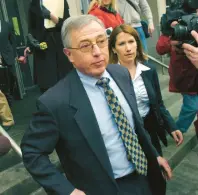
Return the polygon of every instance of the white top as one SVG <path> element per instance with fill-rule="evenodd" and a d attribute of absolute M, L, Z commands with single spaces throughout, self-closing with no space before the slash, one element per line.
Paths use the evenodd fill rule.
<path fill-rule="evenodd" d="M 89 76 L 81 73 L 82 72 L 77 71 L 78 74 L 86 91 L 94 112 L 100 129 L 109 158 L 115 178 L 122 177 L 129 174 L 134 171 L 135 167 L 127 158 L 127 154 L 121 137 L 117 126 L 108 105 L 104 92 L 104 88 L 96 85 L 98 79 Z M 120 103 L 126 115 L 133 130 L 135 131 L 135 126 L 133 118 L 133 113 L 120 89 L 116 83 L 106 70 L 101 77 L 106 77 L 110 79 L 110 86 L 114 91 L 119 100 Z"/>
<path fill-rule="evenodd" d="M 63 18 L 64 12 L 64 0 L 57 0 L 59 1 L 55 0 L 57 1 L 51 0 L 42 0 L 43 5 L 51 12 L 57 17 L 62 18 Z M 44 25 L 46 29 L 52 28 L 56 26 L 56 25 L 53 21 L 48 19 L 44 19 Z"/>
<path fill-rule="evenodd" d="M 128 0 L 134 3 L 132 4 L 135 6 L 136 10 L 125 0 L 118 0 L 116 1 L 118 6 L 118 11 L 124 20 L 126 24 L 131 25 L 134 27 L 140 27 L 141 25 L 141 18 L 140 14 L 144 16 L 145 16 L 146 20 L 147 18 L 148 24 L 153 24 L 153 18 L 151 10 L 149 5 L 147 1 L 148 0 Z"/>
<path fill-rule="evenodd" d="M 136 96 L 138 108 L 139 112 L 141 116 L 141 117 L 145 117 L 149 112 L 150 108 L 149 104 L 149 100 L 146 88 L 145 87 L 144 82 L 141 75 L 142 71 L 146 71 L 150 70 L 150 68 L 138 62 L 137 65 L 135 77 L 132 81 L 133 83 L 134 89 Z"/>

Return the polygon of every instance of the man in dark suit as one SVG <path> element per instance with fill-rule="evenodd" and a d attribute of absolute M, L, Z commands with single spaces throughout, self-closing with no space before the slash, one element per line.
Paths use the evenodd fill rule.
<path fill-rule="evenodd" d="M 62 28 L 62 38 L 65 49 L 64 52 L 72 63 L 76 69 L 72 71 L 61 81 L 42 95 L 37 102 L 38 112 L 34 114 L 29 127 L 25 134 L 21 144 L 24 164 L 33 177 L 45 190 L 48 194 L 69 195 L 113 195 L 117 194 L 122 195 L 165 195 L 165 182 L 160 167 L 163 168 L 165 176 L 170 179 L 172 175 L 171 170 L 166 160 L 159 156 L 149 140 L 149 137 L 143 127 L 143 122 L 138 111 L 134 92 L 128 70 L 118 65 L 110 65 L 107 67 L 109 58 L 108 47 L 108 41 L 103 24 L 96 17 L 89 15 L 73 17 L 66 20 Z M 56 150 L 66 177 L 61 174 L 49 160 L 48 156 L 55 148 Z"/>
<path fill-rule="evenodd" d="M 7 22 L 0 20 L 0 60 L 0 64 L 8 68 L 8 73 L 7 77 L 4 78 L 9 80 L 7 82 L 8 84 L 7 89 L 0 89 L 5 93 L 10 105 L 10 95 L 12 95 L 15 79 L 14 67 L 15 63 L 16 52 L 15 37 L 13 28 L 11 24 Z"/>

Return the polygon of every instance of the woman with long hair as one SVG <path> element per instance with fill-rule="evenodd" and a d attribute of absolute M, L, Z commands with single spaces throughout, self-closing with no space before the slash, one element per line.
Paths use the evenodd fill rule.
<path fill-rule="evenodd" d="M 153 66 L 143 64 L 147 58 L 143 51 L 140 39 L 136 30 L 130 26 L 125 24 L 119 26 L 114 29 L 110 36 L 109 42 L 110 62 L 111 64 L 119 63 L 123 66 L 127 68 L 131 76 L 134 87 L 135 94 L 139 112 L 144 121 L 144 126 L 150 135 L 152 143 L 160 154 L 162 154 L 160 139 L 167 147 L 166 131 L 173 137 L 177 145 L 179 145 L 182 143 L 183 139 L 182 133 L 178 130 L 174 121 L 164 104 L 162 98 L 158 77 L 156 70 Z"/>
<path fill-rule="evenodd" d="M 106 28 L 110 28 L 110 27 L 114 28 L 119 25 L 124 23 L 124 21 L 120 15 L 117 11 L 116 7 L 116 3 L 115 0 L 92 0 L 92 2 L 91 2 L 88 10 L 88 14 L 89 14 L 93 15 L 97 17 L 104 23 L 105 27 Z"/>

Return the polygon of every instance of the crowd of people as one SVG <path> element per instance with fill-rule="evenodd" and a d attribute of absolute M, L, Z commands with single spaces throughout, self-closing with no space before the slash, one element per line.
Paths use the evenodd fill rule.
<path fill-rule="evenodd" d="M 67 0 L 59 1 L 48 1 L 32 0 L 29 9 L 29 24 L 26 53 L 33 54 L 34 60 L 34 78 L 42 94 L 36 102 L 37 109 L 23 138 L 21 144 L 24 165 L 32 176 L 45 190 L 48 194 L 89 195 L 114 194 L 127 195 L 131 194 L 138 195 L 166 195 L 166 180 L 172 179 L 172 170 L 162 153 L 161 142 L 167 147 L 167 133 L 173 138 L 177 147 L 183 143 L 183 136 L 198 114 L 198 47 L 188 44 L 184 44 L 178 49 L 178 42 L 163 34 L 159 38 L 156 47 L 157 52 L 161 55 L 170 54 L 169 74 L 170 78 L 169 88 L 170 92 L 177 92 L 183 95 L 183 104 L 177 121 L 175 121 L 164 104 L 156 68 L 149 63 L 147 55 L 148 49 L 146 42 L 146 33 L 141 20 L 141 13 L 145 15 L 148 24 L 147 29 L 148 33 L 151 37 L 154 30 L 152 13 L 147 0 L 91 0 L 87 14 L 70 18 Z M 48 156 L 52 151 L 56 150 L 66 177 L 60 173 L 50 161 Z M 198 32 L 192 31 L 192 35 L 198 44 Z M 60 15 L 58 17 L 52 7 L 58 7 Z M 11 121 L 4 121 L 4 124 L 14 124 L 13 117 Z M 198 131 L 198 121 L 194 122 L 197 133 Z M 108 38 L 107 31 L 110 27 L 112 31 Z M 6 118 L 1 116 L 2 120 L 9 120 Z M 5 108 L 9 111 L 8 104 Z M 172 26 L 177 25 L 173 21 Z"/>

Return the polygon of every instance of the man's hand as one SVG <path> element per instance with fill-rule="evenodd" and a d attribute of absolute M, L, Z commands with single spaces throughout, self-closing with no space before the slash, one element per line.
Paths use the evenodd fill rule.
<path fill-rule="evenodd" d="M 76 189 L 69 195 L 86 195 L 84 192 L 77 189 Z"/>
<path fill-rule="evenodd" d="M 184 50 L 184 52 L 193 65 L 198 69 L 198 47 L 195 47 L 189 44 L 183 44 L 182 47 Z M 191 34 L 193 36 L 197 43 L 198 45 L 198 33 L 196 31 L 192 31 Z"/>
<path fill-rule="evenodd" d="M 151 37 L 152 37 L 152 33 L 153 33 L 155 29 L 153 24 L 152 23 L 148 25 L 148 31 Z"/>
<path fill-rule="evenodd" d="M 170 180 L 172 177 L 172 171 L 168 163 L 165 159 L 160 156 L 156 158 L 158 159 L 157 160 L 159 164 L 159 165 L 162 169 L 163 175 L 166 180 Z"/>
<path fill-rule="evenodd" d="M 177 146 L 178 146 L 183 143 L 183 135 L 181 131 L 180 130 L 176 130 L 171 133 L 173 137 L 173 138 L 175 141 Z"/>

